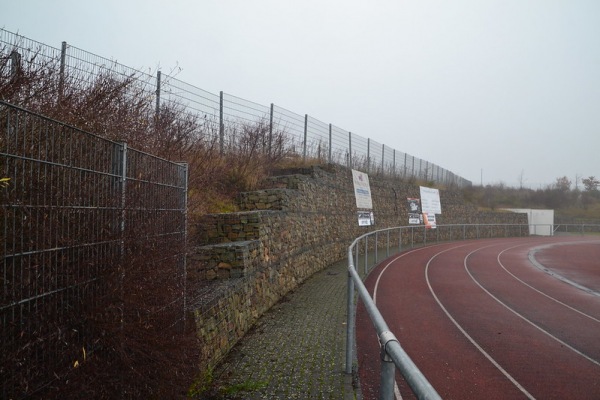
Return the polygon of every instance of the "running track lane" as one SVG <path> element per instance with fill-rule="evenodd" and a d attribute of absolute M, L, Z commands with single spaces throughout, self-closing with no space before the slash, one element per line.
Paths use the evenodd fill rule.
<path fill-rule="evenodd" d="M 557 237 L 552 238 L 498 239 L 448 243 L 407 251 L 382 262 L 369 276 L 366 283 L 385 319 L 403 347 L 444 399 L 567 399 L 600 399 L 600 297 L 595 289 L 600 277 L 600 259 L 587 256 L 599 253 L 600 240 L 593 237 Z M 380 365 L 377 338 L 363 307 L 360 303 L 357 312 L 357 342 L 361 388 L 365 399 L 378 399 L 379 373 Z M 415 398 L 398 373 L 397 382 L 403 398 Z M 571 284 L 556 278 L 566 276 L 577 279 L 567 279 Z M 534 254 L 533 264 L 529 255 Z"/>

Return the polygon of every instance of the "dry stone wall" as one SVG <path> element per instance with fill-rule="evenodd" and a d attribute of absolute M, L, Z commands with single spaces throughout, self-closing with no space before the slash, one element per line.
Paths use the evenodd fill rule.
<path fill-rule="evenodd" d="M 201 367 L 208 368 L 215 365 L 265 311 L 314 273 L 345 257 L 347 248 L 354 238 L 370 231 L 387 227 L 407 225 L 408 217 L 406 197 L 420 197 L 419 185 L 370 177 L 375 226 L 361 228 L 358 224 L 351 170 L 335 165 L 288 170 L 265 181 L 262 190 L 239 194 L 240 212 L 208 215 L 198 221 L 195 240 L 198 245 L 188 261 L 188 277 L 191 287 L 202 281 L 204 289 L 189 306 L 193 309 L 201 345 Z M 471 223 L 526 223 L 521 215 L 505 213 L 480 213 L 471 205 L 465 203 L 459 191 L 440 190 L 442 212 L 437 224 Z"/>

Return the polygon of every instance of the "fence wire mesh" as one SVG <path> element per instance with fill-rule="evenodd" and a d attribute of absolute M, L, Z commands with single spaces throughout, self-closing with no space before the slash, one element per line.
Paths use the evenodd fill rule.
<path fill-rule="evenodd" d="M 94 338 L 88 334 L 86 319 L 98 310 L 117 285 L 119 291 L 137 293 L 136 304 L 122 302 L 121 323 L 141 319 L 166 331 L 183 327 L 185 311 L 185 262 L 187 167 L 128 148 L 125 144 L 107 140 L 0 101 L 0 176 L 9 179 L 5 187 L 0 188 L 0 214 L 2 253 L 0 268 L 0 322 L 2 333 L 0 343 L 0 398 L 21 398 L 30 395 L 49 382 L 78 358 L 82 348 L 92 350 Z M 156 279 L 147 279 L 149 275 L 160 276 L 160 287 L 156 287 Z"/>
<path fill-rule="evenodd" d="M 470 186 L 471 182 L 431 163 L 409 156 L 410 160 L 394 165 L 394 150 L 374 141 L 336 127 L 329 128 L 327 124 L 306 115 L 301 115 L 277 106 L 265 106 L 228 94 L 213 94 L 158 72 L 156 77 L 122 65 L 116 62 L 63 43 L 60 49 L 50 47 L 4 30 L 0 30 L 3 62 L 11 68 L 24 61 L 50 66 L 61 73 L 61 82 L 68 78 L 84 86 L 93 86 L 101 77 L 110 75 L 112 79 L 135 80 L 139 91 L 145 94 L 150 102 L 156 102 L 156 111 L 160 112 L 161 104 L 168 104 L 182 109 L 205 122 L 211 128 L 205 131 L 219 135 L 222 152 L 235 147 L 241 132 L 253 125 L 269 132 L 264 141 L 270 142 L 273 129 L 285 133 L 286 152 L 301 157 L 342 164 L 371 173 L 381 173 L 461 186 Z M 270 147 L 265 143 L 265 149 Z"/>

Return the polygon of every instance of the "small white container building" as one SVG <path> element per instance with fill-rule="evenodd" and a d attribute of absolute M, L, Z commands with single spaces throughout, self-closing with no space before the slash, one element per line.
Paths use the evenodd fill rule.
<path fill-rule="evenodd" d="M 526 213 L 528 216 L 529 231 L 530 235 L 549 236 L 553 236 L 554 230 L 554 210 L 530 209 L 506 209 L 509 211 L 520 213 Z"/>

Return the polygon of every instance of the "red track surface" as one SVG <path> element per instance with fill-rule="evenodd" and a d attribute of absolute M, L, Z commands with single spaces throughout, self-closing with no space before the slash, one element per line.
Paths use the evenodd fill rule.
<path fill-rule="evenodd" d="M 382 262 L 369 276 L 366 283 L 389 327 L 405 350 L 444 399 L 600 399 L 600 238 L 589 236 L 558 236 L 547 238 L 494 239 L 448 243 L 410 250 Z M 361 387 L 364 399 L 378 399 L 380 361 L 378 341 L 370 320 L 360 304 L 357 311 L 357 342 Z M 415 398 L 398 372 L 397 382 L 402 398 Z"/>

